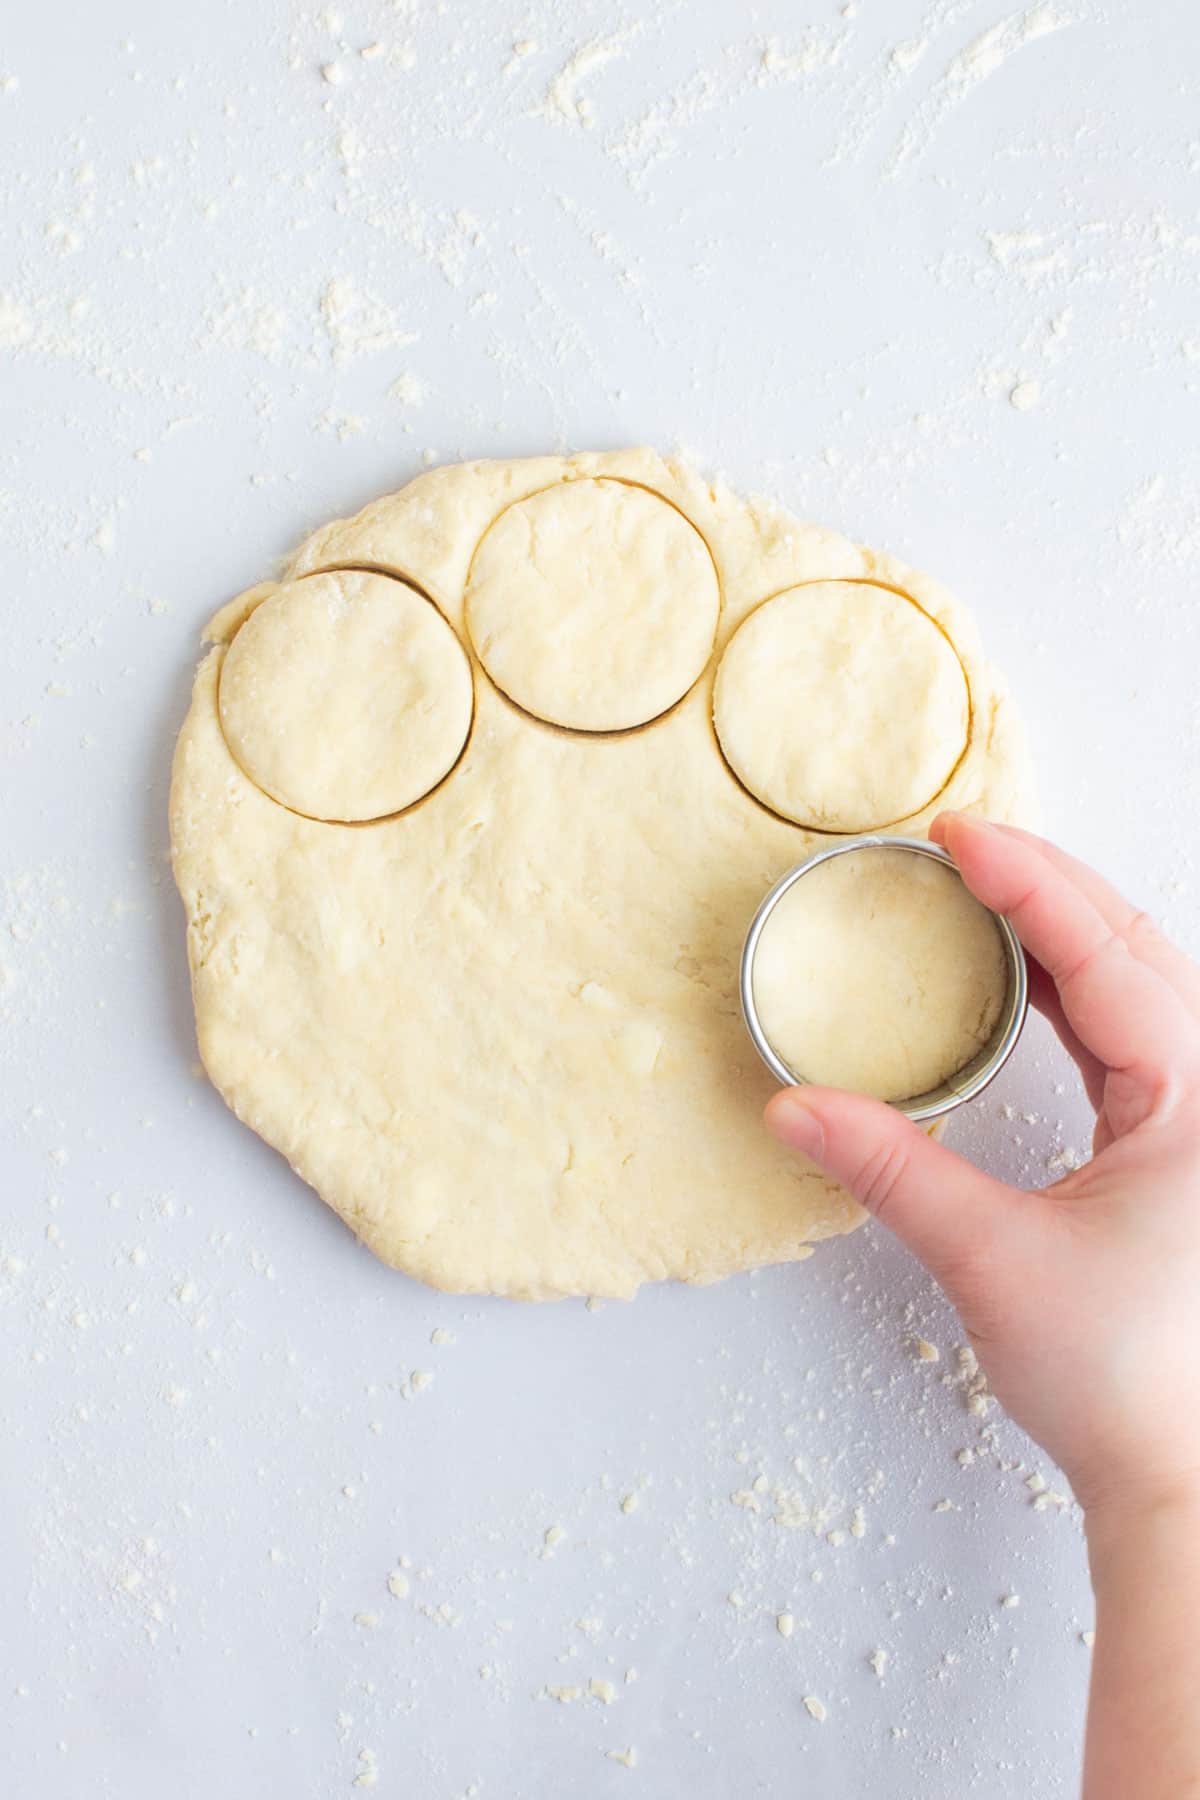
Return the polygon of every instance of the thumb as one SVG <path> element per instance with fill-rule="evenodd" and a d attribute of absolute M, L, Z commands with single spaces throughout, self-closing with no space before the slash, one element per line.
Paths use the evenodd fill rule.
<path fill-rule="evenodd" d="M 901 1113 L 883 1102 L 852 1093 L 807 1085 L 784 1089 L 771 1099 L 764 1116 L 770 1132 L 810 1159 L 841 1183 L 862 1206 L 888 1226 L 917 1256 L 952 1293 L 973 1265 L 988 1259 L 993 1242 L 1011 1224 L 1012 1191 L 933 1139 Z"/>

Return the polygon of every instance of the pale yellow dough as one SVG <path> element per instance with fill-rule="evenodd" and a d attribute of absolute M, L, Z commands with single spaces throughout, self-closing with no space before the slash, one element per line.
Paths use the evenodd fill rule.
<path fill-rule="evenodd" d="M 427 793 L 452 767 L 466 741 L 473 713 L 470 665 L 456 637 L 431 602 L 398 581 L 375 574 L 351 571 L 310 576 L 281 587 L 258 607 L 236 635 L 221 669 L 219 708 L 226 743 L 248 775 L 270 795 L 296 811 L 327 821 L 364 821 L 396 813 Z"/>
<path fill-rule="evenodd" d="M 714 712 L 718 736 L 732 769 L 755 795 L 785 818 L 826 831 L 861 834 L 911 815 L 941 792 L 966 744 L 970 705 L 963 668 L 946 636 L 915 602 L 875 584 L 839 581 L 801 586 L 768 600 L 738 629 L 717 676 Z"/>
<path fill-rule="evenodd" d="M 852 688 L 843 697 L 862 734 L 842 739 L 843 795 L 918 795 L 921 809 L 896 820 L 855 817 L 919 835 L 942 803 L 1027 822 L 1033 808 L 1018 718 L 962 607 L 927 577 L 761 502 L 748 502 L 647 450 L 441 468 L 309 538 L 291 561 L 284 584 L 261 583 L 217 614 L 177 749 L 170 805 L 174 871 L 185 904 L 200 1054 L 234 1111 L 279 1150 L 382 1259 L 442 1288 L 523 1296 L 630 1295 L 644 1279 L 712 1280 L 741 1268 L 802 1257 L 817 1239 L 853 1228 L 861 1213 L 832 1182 L 773 1143 L 759 1122 L 772 1087 L 739 1018 L 736 977 L 745 928 L 768 886 L 824 840 L 768 811 L 736 778 L 713 736 L 713 680 L 733 634 L 769 597 L 815 584 L 867 582 L 898 591 L 951 652 L 970 700 L 964 744 L 952 741 L 963 715 L 941 711 L 906 737 L 874 735 L 892 709 Z M 451 696 L 441 752 L 422 765 L 430 790 L 397 816 L 355 826 L 301 816 L 316 798 L 349 819 L 396 807 L 377 748 L 395 727 L 396 771 L 415 769 L 403 707 L 388 712 L 387 693 L 415 693 L 389 653 L 373 673 L 366 719 L 343 715 L 361 747 L 328 771 L 306 742 L 321 727 L 320 682 L 348 665 L 335 657 L 302 681 L 308 625 L 279 654 L 306 698 L 291 728 L 268 683 L 265 734 L 250 690 L 241 696 L 238 756 L 221 728 L 222 670 L 273 597 L 304 594 L 310 575 L 357 566 L 412 585 L 471 657 L 475 718 L 459 761 L 439 779 L 463 715 Z M 735 737 L 768 710 L 783 734 L 812 732 L 787 694 L 789 664 L 747 689 L 723 683 L 723 734 Z M 574 580 L 570 556 L 539 557 L 536 582 L 522 558 L 531 516 L 570 521 L 561 542 L 591 545 L 588 581 Z M 283 771 L 305 770 L 289 811 L 249 769 L 264 738 Z M 918 714 L 945 691 L 935 681 L 914 691 Z M 881 664 L 869 658 L 852 682 L 877 682 Z M 492 555 L 510 531 L 512 566 Z M 468 577 L 481 612 L 466 619 Z M 654 717 L 616 736 L 613 722 Z M 604 641 L 628 633 L 632 653 Z"/>
<path fill-rule="evenodd" d="M 938 1087 L 965 1066 L 990 1040 L 1004 1004 L 1008 967 L 994 917 L 970 894 L 955 871 L 942 864 L 902 851 L 865 850 L 831 858 L 795 881 L 770 912 L 754 953 L 754 1003 L 769 1043 L 797 1077 L 824 1085 L 843 1087 L 890 1101 L 913 1099 Z"/>
<path fill-rule="evenodd" d="M 466 619 L 473 645 L 486 671 L 503 692 L 540 719 L 591 732 L 625 729 L 650 721 L 673 705 L 701 674 L 711 654 L 720 602 L 717 574 L 701 536 L 669 503 L 639 488 L 612 480 L 582 481 L 545 490 L 508 508 L 487 531 L 474 555 L 466 595 Z"/>

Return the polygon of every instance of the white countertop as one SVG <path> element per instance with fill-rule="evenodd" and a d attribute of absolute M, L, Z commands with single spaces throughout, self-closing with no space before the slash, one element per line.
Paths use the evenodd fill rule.
<path fill-rule="evenodd" d="M 956 1369 L 957 1325 L 918 1268 L 876 1229 L 823 1248 L 811 1262 L 701 1290 L 647 1289 L 633 1305 L 527 1307 L 441 1297 L 383 1269 L 196 1076 L 181 919 L 166 862 L 166 778 L 204 618 L 315 525 L 405 481 L 428 460 L 649 441 L 932 570 L 969 600 L 1029 719 L 1050 827 L 1198 945 L 1194 852 L 1200 772 L 1195 586 L 1200 567 L 1200 158 L 1194 109 L 1200 22 L 1188 1 L 990 0 L 625 4 L 352 0 L 341 6 L 14 5 L 0 30 L 0 408 L 5 653 L 0 671 L 0 1433 L 0 1728 L 9 1793 L 69 1800 L 337 1795 L 362 1786 L 420 1800 L 789 1795 L 929 1800 L 1074 1792 L 1091 1614 L 1077 1518 L 1025 1484 L 1062 1481 L 1013 1426 L 969 1412 Z M 1088 1140 L 1089 1123 L 1067 1066 L 1034 1028 L 1007 1073 L 951 1135 L 995 1171 L 1043 1182 Z M 386 1587 L 407 1557 L 408 1596 Z"/>

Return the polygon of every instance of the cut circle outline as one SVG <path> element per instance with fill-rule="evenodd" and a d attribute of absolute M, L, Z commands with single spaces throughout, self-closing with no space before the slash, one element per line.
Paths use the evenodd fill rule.
<path fill-rule="evenodd" d="M 893 582 L 870 575 L 826 574 L 787 584 L 757 599 L 740 618 L 713 664 L 707 718 L 712 740 L 726 772 L 739 789 L 758 809 L 781 823 L 814 836 L 835 840 L 871 833 L 890 833 L 930 809 L 948 791 L 971 751 L 975 736 L 976 708 L 970 669 L 948 628 L 913 593 Z M 967 708 L 962 740 L 952 763 L 932 793 L 919 804 L 878 822 L 840 826 L 793 817 L 754 790 L 730 758 L 716 721 L 716 691 L 721 668 L 739 635 L 752 620 L 774 601 L 812 587 L 830 585 L 866 587 L 891 594 L 911 606 L 938 634 L 953 656 L 962 680 Z"/>
<path fill-rule="evenodd" d="M 535 724 L 572 735 L 600 739 L 625 736 L 652 726 L 673 713 L 699 685 L 713 665 L 725 609 L 724 587 L 718 562 L 704 532 L 676 501 L 648 484 L 618 475 L 581 474 L 550 483 L 512 500 L 492 517 L 478 538 L 470 559 L 464 584 L 462 606 L 463 629 L 473 659 L 498 696 Z M 551 496 L 586 487 L 622 488 L 649 497 L 673 512 L 699 544 L 712 575 L 714 602 L 711 626 L 703 657 L 671 698 L 644 716 L 613 724 L 579 724 L 551 716 L 549 711 L 533 704 L 530 696 L 520 697 L 492 666 L 480 645 L 476 621 L 472 618 L 472 588 L 479 552 L 489 536 L 511 512 Z"/>
<path fill-rule="evenodd" d="M 222 740 L 232 761 L 260 795 L 293 817 L 324 826 L 352 830 L 374 827 L 406 815 L 432 798 L 456 772 L 468 751 L 476 723 L 477 705 L 474 658 L 434 598 L 417 582 L 390 569 L 359 563 L 349 563 L 313 570 L 281 582 L 273 593 L 265 594 L 238 624 L 222 652 L 214 705 Z M 438 657 L 452 645 L 458 661 L 449 660 L 444 666 L 460 670 L 466 686 L 459 690 L 458 718 L 450 721 L 453 727 L 449 739 L 455 745 L 453 757 L 437 756 L 431 760 L 438 773 L 417 783 L 419 790 L 395 804 L 359 816 L 343 817 L 305 807 L 277 780 L 270 785 L 241 746 L 234 742 L 225 707 L 226 679 L 230 659 L 247 629 L 265 608 L 313 582 L 354 574 L 390 584 L 419 602 L 423 610 L 439 627 L 432 642 L 439 642 Z M 461 701 L 466 700 L 464 720 Z"/>

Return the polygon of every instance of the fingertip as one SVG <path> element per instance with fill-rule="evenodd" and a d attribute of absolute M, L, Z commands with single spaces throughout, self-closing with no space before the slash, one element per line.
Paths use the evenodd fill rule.
<path fill-rule="evenodd" d="M 978 814 L 964 811 L 949 809 L 938 814 L 930 828 L 930 835 L 947 847 L 950 840 L 960 840 L 995 835 L 996 828 L 990 821 Z"/>
<path fill-rule="evenodd" d="M 805 1100 L 800 1087 L 788 1087 L 782 1089 L 771 1098 L 764 1110 L 764 1121 L 771 1134 L 790 1147 L 814 1159 L 819 1157 L 823 1144 L 823 1132 L 820 1120 Z"/>
<path fill-rule="evenodd" d="M 950 854 L 968 890 L 985 905 L 994 906 L 997 870 L 1011 853 L 1010 842 L 1001 828 L 977 814 L 961 812 L 946 812 L 939 815 L 931 830 L 938 829 L 937 842 Z"/>

